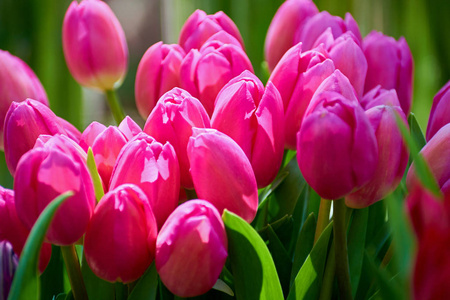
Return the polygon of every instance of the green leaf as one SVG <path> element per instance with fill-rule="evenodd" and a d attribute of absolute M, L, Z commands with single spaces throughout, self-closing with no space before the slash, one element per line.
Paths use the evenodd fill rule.
<path fill-rule="evenodd" d="M 422 149 L 425 144 L 426 144 L 426 140 L 422 131 L 419 124 L 418 123 L 414 113 L 410 113 L 408 117 L 408 122 L 410 130 L 411 136 L 413 139 L 418 148 L 418 149 Z"/>
<path fill-rule="evenodd" d="M 93 181 L 95 194 L 98 203 L 103 196 L 104 192 L 101 178 L 98 172 L 94 157 L 93 152 L 91 147 L 89 147 L 87 154 L 87 164 L 91 177 Z"/>
<path fill-rule="evenodd" d="M 104 280 L 98 277 L 93 273 L 88 264 L 86 260 L 85 255 L 82 255 L 81 271 L 83 279 L 89 299 L 105 300 L 114 299 L 115 295 L 115 288 L 114 284 Z"/>
<path fill-rule="evenodd" d="M 138 281 L 128 298 L 128 300 L 139 300 L 141 299 L 152 300 L 156 299 L 157 292 L 158 286 L 158 276 L 154 262 L 150 266 Z"/>
<path fill-rule="evenodd" d="M 333 222 L 331 222 L 322 233 L 304 263 L 297 275 L 291 289 L 287 299 L 289 300 L 300 299 L 316 299 L 319 297 L 322 284 L 322 280 L 326 261 L 331 234 L 332 230 Z M 282 298 L 273 298 L 277 300 Z"/>
<path fill-rule="evenodd" d="M 308 217 L 304 223 L 302 228 L 298 236 L 296 244 L 295 252 L 293 255 L 293 263 L 291 273 L 291 278 L 290 283 L 293 284 L 296 276 L 301 268 L 312 249 L 314 244 L 314 240 L 316 225 L 316 219 L 313 212 Z"/>
<path fill-rule="evenodd" d="M 52 250 L 51 257 L 50 261 L 45 270 L 40 277 L 41 288 L 40 295 L 40 299 L 50 299 L 54 296 L 59 294 L 64 293 L 64 264 L 62 259 L 60 247 L 52 245 Z"/>
<path fill-rule="evenodd" d="M 347 240 L 348 246 L 349 267 L 350 273 L 350 279 L 352 286 L 352 293 L 353 297 L 355 297 L 361 275 L 365 245 L 367 226 L 369 212 L 368 208 L 364 208 L 366 209 L 354 210 L 353 213 L 352 222 L 349 231 Z"/>
<path fill-rule="evenodd" d="M 45 237 L 45 235 L 53 217 L 60 205 L 69 197 L 74 194 L 71 192 L 66 192 L 53 200 L 42 212 L 31 230 L 23 249 L 17 269 L 14 278 L 8 299 L 9 300 L 22 300 L 38 299 L 40 294 L 40 288 L 38 266 L 40 249 Z"/>
<path fill-rule="evenodd" d="M 229 253 L 229 257 L 235 282 L 235 294 L 237 299 L 243 299 L 247 300 L 258 299 L 283 299 L 283 295 L 280 283 L 273 260 L 266 245 L 257 232 L 251 226 L 238 216 L 226 210 L 225 210 L 222 217 L 227 231 Z"/>

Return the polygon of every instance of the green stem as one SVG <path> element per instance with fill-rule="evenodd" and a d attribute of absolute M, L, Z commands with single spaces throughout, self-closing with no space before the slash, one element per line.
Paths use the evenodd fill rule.
<path fill-rule="evenodd" d="M 333 212 L 334 228 L 335 256 L 336 264 L 336 273 L 340 294 L 340 298 L 344 300 L 348 299 L 352 299 L 352 292 L 349 273 L 348 253 L 347 246 L 346 234 L 347 230 L 346 225 L 346 207 L 344 199 L 334 200 Z"/>
<path fill-rule="evenodd" d="M 323 278 L 321 290 L 319 300 L 327 300 L 331 299 L 332 294 L 333 290 L 333 286 L 335 275 L 336 264 L 335 259 L 335 244 L 334 240 L 333 240 L 329 253 Z"/>
<path fill-rule="evenodd" d="M 125 117 L 125 115 L 123 109 L 120 104 L 117 94 L 115 90 L 106 90 L 105 92 L 107 100 L 108 103 L 114 118 L 117 124 L 121 124 L 120 123 Z"/>
<path fill-rule="evenodd" d="M 73 244 L 68 246 L 61 246 L 61 251 L 63 258 L 67 271 L 70 283 L 72 288 L 72 292 L 75 300 L 88 300 L 88 295 L 84 283 L 77 254 Z"/>
<path fill-rule="evenodd" d="M 317 223 L 314 240 L 314 244 L 316 243 L 324 229 L 325 229 L 329 222 L 329 219 L 331 207 L 331 203 L 332 201 L 325 199 L 321 198 L 320 203 L 318 218 Z"/>

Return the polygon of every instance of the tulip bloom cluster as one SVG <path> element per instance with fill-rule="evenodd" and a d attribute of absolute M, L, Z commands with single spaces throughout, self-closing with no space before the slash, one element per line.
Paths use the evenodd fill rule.
<path fill-rule="evenodd" d="M 360 254 L 375 248 L 382 253 L 391 239 L 389 231 L 381 244 L 371 245 L 371 237 L 346 244 L 345 233 L 366 232 L 370 221 L 387 223 L 385 209 L 374 205 L 394 191 L 403 191 L 404 176 L 410 155 L 399 126 L 407 128 L 412 96 L 413 59 L 405 38 L 397 40 L 374 31 L 363 38 L 355 20 L 348 12 L 344 19 L 319 10 L 311 0 L 287 0 L 277 11 L 268 30 L 264 52 L 271 74 L 265 84 L 255 74 L 237 26 L 222 11 L 210 16 L 198 9 L 183 24 L 177 44 L 156 43 L 148 48 L 138 66 L 135 85 L 136 106 L 145 123 L 143 129 L 133 119 L 115 114 L 117 126 L 92 122 L 81 132 L 50 110 L 44 89 L 31 69 L 17 57 L 0 50 L 0 135 L 7 166 L 14 178 L 14 190 L 0 187 L 0 297 L 7 297 L 14 273 L 30 234 L 51 202 L 61 194 L 72 191 L 52 217 L 40 249 L 39 270 L 43 272 L 50 260 L 52 245 L 74 250 L 76 244 L 83 245 L 83 277 L 93 271 L 93 285 L 108 286 L 102 280 L 138 289 L 152 277 L 152 267 L 158 274 L 158 293 L 172 293 L 179 297 L 194 297 L 207 293 L 213 288 L 245 298 L 242 288 L 244 281 L 266 293 L 265 297 L 277 299 L 282 294 L 303 297 L 298 290 L 314 262 L 314 273 L 324 293 L 333 293 L 333 281 L 328 278 L 335 270 L 341 299 L 348 298 L 344 273 L 355 270 L 353 259 L 349 268 L 347 249 L 362 241 Z M 435 243 L 450 244 L 450 230 L 450 81 L 439 92 L 434 99 L 426 136 L 427 143 L 420 152 L 439 188 L 434 194 L 426 189 L 417 172 L 418 162 L 413 162 L 406 177 L 408 213 L 419 243 L 413 277 L 415 298 L 444 298 L 450 277 L 449 251 Z M 107 4 L 99 0 L 83 0 L 69 5 L 63 24 L 63 49 L 67 65 L 74 78 L 82 85 L 111 93 L 122 81 L 127 70 L 128 51 L 124 33 L 118 20 Z M 333 203 L 333 240 L 325 228 L 329 223 L 331 199 Z M 363 265 L 375 262 L 363 258 L 357 275 L 362 277 Z M 246 261 L 255 273 L 248 277 Z M 381 220 L 371 220 L 381 209 Z M 433 273 L 440 262 L 444 270 Z M 321 294 L 310 285 L 308 292 Z M 323 268 L 315 264 L 320 255 Z M 345 209 L 356 209 L 346 215 Z"/>

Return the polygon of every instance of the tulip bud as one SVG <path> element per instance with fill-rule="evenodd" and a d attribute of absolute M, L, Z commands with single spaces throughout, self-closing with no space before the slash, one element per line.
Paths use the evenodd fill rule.
<path fill-rule="evenodd" d="M 303 27 L 306 21 L 311 17 L 315 15 L 319 12 L 313 1 L 309 0 L 292 0 L 288 1 L 285 1 L 278 9 L 270 24 L 265 41 L 264 53 L 270 71 L 273 71 L 278 62 L 289 49 L 295 45 L 294 39 L 297 34 Z"/>
<path fill-rule="evenodd" d="M 367 183 L 373 177 L 376 167 L 378 154 L 375 134 L 362 108 L 356 103 L 333 91 L 324 91 L 317 94 L 317 90 L 308 109 L 297 137 L 297 157 L 300 169 L 306 181 L 323 199 L 338 199 Z"/>
<path fill-rule="evenodd" d="M 210 117 L 213 112 L 215 99 L 221 88 L 233 78 L 239 75 L 245 70 L 253 71 L 251 63 L 244 51 L 240 48 L 232 44 L 224 44 L 218 41 L 212 41 L 203 45 L 200 50 L 193 49 L 187 54 L 182 63 L 180 71 L 181 87 L 187 90 L 193 96 L 200 100 L 205 108 Z"/>
<path fill-rule="evenodd" d="M 331 16 L 327 11 L 323 11 L 308 19 L 304 24 L 303 28 L 297 32 L 297 35 L 293 42 L 296 43 L 302 42 L 304 51 L 312 49 L 316 41 L 323 32 L 328 28 L 330 28 L 333 36 L 336 39 L 347 31 L 351 31 L 359 42 L 362 40 L 361 34 L 358 26 L 356 22 L 350 13 L 346 13 L 345 20 L 337 16 Z"/>
<path fill-rule="evenodd" d="M 179 45 L 175 44 L 168 45 L 158 42 L 152 46 L 146 51 L 139 64 L 136 76 L 135 91 L 137 108 L 141 116 L 146 119 L 156 104 L 159 98 L 165 93 L 171 89 L 180 85 L 180 80 L 179 75 L 181 63 L 185 56 L 185 52 Z"/>
<path fill-rule="evenodd" d="M 110 8 L 105 2 L 97 0 L 84 0 L 79 4 L 75 1 L 70 5 L 66 13 L 63 24 L 63 47 L 65 59 L 72 76 L 77 80 L 79 84 L 87 87 L 96 88 L 102 90 L 112 90 L 122 82 L 126 72 L 127 68 L 128 51 L 124 32 L 118 20 Z"/>
<path fill-rule="evenodd" d="M 79 143 L 79 142 L 81 138 L 81 132 L 73 125 L 69 122 L 62 118 L 58 117 L 57 116 L 58 121 L 64 129 L 66 133 L 65 134 L 71 139 L 77 143 Z"/>
<path fill-rule="evenodd" d="M 230 137 L 241 147 L 251 163 L 257 182 L 259 188 L 264 187 L 271 183 L 277 174 L 282 161 L 284 146 L 284 132 L 283 123 L 284 119 L 283 104 L 281 97 L 276 87 L 270 81 L 265 90 L 262 83 L 255 75 L 248 71 L 244 71 L 241 75 L 237 76 L 222 88 L 217 97 L 215 105 L 216 105 L 211 121 L 211 126 L 216 129 L 226 134 Z"/>
<path fill-rule="evenodd" d="M 332 61 L 328 59 L 326 53 L 321 47 L 305 52 L 301 53 L 302 45 L 301 42 L 287 51 L 270 76 L 269 81 L 273 83 L 280 93 L 283 101 L 285 116 L 284 124 L 285 134 L 285 148 L 296 149 L 296 135 L 299 130 L 306 110 L 315 91 L 325 78 L 332 74 L 335 69 Z M 291 0 L 286 3 L 295 1 Z"/>
<path fill-rule="evenodd" d="M 64 202 L 54 216 L 46 235 L 48 241 L 58 245 L 69 245 L 75 242 L 83 236 L 96 204 L 93 183 L 86 165 L 86 162 L 75 148 L 70 151 L 61 151 L 61 148 L 48 146 L 34 148 L 26 153 L 19 161 L 15 175 L 14 186 L 16 206 L 18 216 L 28 229 L 31 229 L 40 214 L 53 199 L 65 192 L 71 191 L 75 194 Z M 63 147 L 71 147 L 67 142 Z"/>
<path fill-rule="evenodd" d="M 157 233 L 156 222 L 147 197 L 138 186 L 127 184 L 117 187 L 104 195 L 95 210 L 86 232 L 84 245 L 86 260 L 92 270 L 98 277 L 111 282 L 119 281 L 124 283 L 128 283 L 137 280 L 147 269 L 155 257 L 155 246 Z"/>
<path fill-rule="evenodd" d="M 47 96 L 43 87 L 38 78 L 27 64 L 17 57 L 12 55 L 6 51 L 0 50 L 0 150 L 4 150 L 3 141 L 3 129 L 5 117 L 10 105 L 13 101 L 20 102 L 28 98 L 33 98 L 45 105 L 48 106 Z"/>
<path fill-rule="evenodd" d="M 401 118 L 405 126 L 408 127 L 407 120 L 400 106 L 382 105 L 377 105 L 365 110 L 366 114 L 375 132 L 378 148 L 378 162 L 376 166 L 375 173 L 371 180 L 360 189 L 347 196 L 345 200 L 347 206 L 354 208 L 364 208 L 382 199 L 397 187 L 401 180 L 405 171 L 408 162 L 409 154 L 396 121 L 397 115 Z M 392 95 L 396 97 L 395 90 L 387 91 L 382 89 L 374 98 L 368 99 L 368 95 L 365 96 L 364 102 L 368 107 L 373 102 L 381 103 L 383 100 L 378 98 L 386 98 L 386 102 L 390 102 Z"/>
<path fill-rule="evenodd" d="M 14 276 L 16 270 L 18 265 L 18 257 L 14 252 L 11 244 L 7 240 L 0 241 L 0 284 L 0 299 L 7 299 L 8 297 Z"/>
<path fill-rule="evenodd" d="M 95 121 L 94 121 L 86 127 L 86 128 L 82 134 L 80 140 L 79 144 L 83 149 L 86 153 L 87 152 L 89 147 L 92 147 L 93 144 L 98 135 L 105 130 L 108 128 L 104 125 Z"/>
<path fill-rule="evenodd" d="M 406 41 L 402 36 L 397 42 L 393 37 L 386 36 L 379 32 L 373 31 L 365 37 L 362 46 L 368 65 L 367 75 L 364 89 L 365 93 L 380 84 L 386 90 L 395 89 L 402 109 L 407 116 L 410 112 L 412 100 L 413 70 L 413 61 L 411 53 Z"/>
<path fill-rule="evenodd" d="M 118 127 L 120 131 L 124 134 L 127 139 L 130 140 L 142 132 L 142 130 L 138 124 L 132 119 L 128 116 L 126 116 L 121 122 Z"/>
<path fill-rule="evenodd" d="M 450 140 L 450 124 L 446 124 L 434 135 L 422 149 L 420 153 L 428 165 L 431 172 L 438 184 L 443 194 L 450 194 L 450 146 L 449 148 Z M 407 175 L 406 182 L 408 190 L 411 190 L 420 183 L 415 172 L 415 165 L 413 161 Z M 450 202 L 445 204 L 450 208 Z"/>
<path fill-rule="evenodd" d="M 364 90 L 364 85 L 367 72 L 367 61 L 360 46 L 360 42 L 351 31 L 347 31 L 338 37 L 334 39 L 331 28 L 327 28 L 318 38 L 315 43 L 316 46 L 322 43 L 327 51 L 329 56 L 333 61 L 336 68 L 340 70 L 349 80 L 354 88 L 359 99 L 362 98 Z"/>
<path fill-rule="evenodd" d="M 5 155 L 6 163 L 10 172 L 14 175 L 18 161 L 24 153 L 33 148 L 36 140 L 40 134 L 44 134 L 53 135 L 58 133 L 63 134 L 67 134 L 66 130 L 54 113 L 46 106 L 35 100 L 28 99 L 20 103 L 12 102 L 5 119 L 4 130 L 4 137 Z"/>
<path fill-rule="evenodd" d="M 205 110 L 200 101 L 193 97 L 187 92 L 179 88 L 175 88 L 163 95 L 149 116 L 144 127 L 144 132 L 155 138 L 158 142 L 163 143 L 168 142 L 173 146 L 180 165 L 180 178 L 182 186 L 189 189 L 193 189 L 193 184 L 189 169 L 190 168 L 186 150 L 189 138 L 192 134 L 192 127 L 206 128 L 210 128 L 210 120 Z"/>
<path fill-rule="evenodd" d="M 207 15 L 204 11 L 197 9 L 185 22 L 180 32 L 179 40 L 179 44 L 187 53 L 192 49 L 200 49 L 205 42 L 213 35 L 218 32 L 224 31 L 236 38 L 240 43 L 243 48 L 243 40 L 237 27 L 231 19 L 226 14 L 221 11 L 213 15 Z"/>
<path fill-rule="evenodd" d="M 245 220 L 250 223 L 255 217 L 258 204 L 258 196 L 256 180 L 251 164 L 244 152 L 236 142 L 225 134 L 213 129 L 207 129 L 193 128 L 193 134 L 190 138 L 188 143 L 187 152 L 191 168 L 191 173 L 196 192 L 199 198 L 204 199 L 213 204 L 218 210 L 221 215 L 225 208 L 238 215 Z"/>
<path fill-rule="evenodd" d="M 110 190 L 114 189 L 122 184 L 131 183 L 136 185 L 141 188 L 148 198 L 157 222 L 159 229 L 163 225 L 165 221 L 170 214 L 177 206 L 180 186 L 180 174 L 178 160 L 173 147 L 168 143 L 162 144 L 156 141 L 146 133 L 142 132 L 125 145 L 120 152 L 111 176 L 110 185 Z"/>
<path fill-rule="evenodd" d="M 12 246 L 15 253 L 19 256 L 21 255 L 22 251 L 29 234 L 29 230 L 25 226 L 19 218 L 17 214 L 16 209 L 13 190 L 6 189 L 0 186 L 0 240 L 7 240 Z M 49 263 L 51 256 L 51 245 L 47 243 L 43 243 L 40 253 L 39 264 L 39 268 L 40 272 L 43 272 Z"/>
<path fill-rule="evenodd" d="M 433 104 L 431 110 L 429 119 L 426 134 L 426 138 L 428 142 L 438 130 L 446 124 L 450 123 L 450 81 L 448 81 L 435 96 L 433 100 Z"/>
<path fill-rule="evenodd" d="M 158 273 L 165 286 L 174 294 L 180 297 L 194 297 L 205 293 L 214 286 L 224 266 L 227 256 L 227 238 L 224 225 L 220 215 L 216 208 L 208 202 L 203 200 L 191 200 L 178 207 L 169 217 L 158 235 L 156 246 L 156 255 L 155 262 Z"/>

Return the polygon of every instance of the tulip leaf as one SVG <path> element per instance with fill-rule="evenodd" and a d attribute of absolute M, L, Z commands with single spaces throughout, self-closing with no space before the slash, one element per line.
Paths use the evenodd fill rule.
<path fill-rule="evenodd" d="M 283 299 L 283 293 L 273 260 L 266 245 L 259 235 L 250 225 L 237 215 L 225 210 L 222 217 L 226 228 L 228 240 L 229 258 L 235 282 L 235 294 L 237 299 L 243 299 L 247 300 L 258 299 Z"/>
<path fill-rule="evenodd" d="M 61 204 L 69 197 L 74 194 L 71 192 L 66 192 L 53 200 L 42 212 L 36 221 L 30 233 L 24 246 L 11 288 L 8 300 L 22 300 L 38 299 L 40 294 L 40 287 L 38 267 L 40 250 L 48 228 L 49 227 L 54 215 Z"/>
<path fill-rule="evenodd" d="M 138 300 L 143 299 L 152 300 L 156 299 L 157 292 L 158 286 L 158 276 L 154 262 L 150 266 L 137 282 L 131 293 L 128 298 L 128 300 Z"/>
<path fill-rule="evenodd" d="M 410 130 L 411 136 L 413 139 L 418 148 L 418 149 L 422 149 L 425 144 L 426 144 L 426 140 L 422 131 L 419 124 L 418 123 L 414 113 L 410 113 L 408 117 L 408 122 Z"/>
<path fill-rule="evenodd" d="M 350 281 L 352 284 L 352 292 L 353 298 L 356 294 L 361 274 L 363 259 L 365 248 L 366 234 L 367 228 L 367 224 L 369 212 L 368 208 L 364 209 L 356 210 L 353 211 L 351 225 L 349 231 L 347 240 L 348 244 L 349 267 L 350 273 Z"/>
<path fill-rule="evenodd" d="M 115 295 L 115 289 L 114 284 L 106 281 L 96 276 L 91 269 L 88 264 L 86 260 L 85 255 L 82 255 L 81 270 L 83 279 L 89 299 L 94 299 L 103 300 L 114 299 Z"/>
<path fill-rule="evenodd" d="M 91 147 L 89 147 L 87 154 L 87 164 L 91 177 L 93 181 L 94 189 L 97 202 L 99 202 L 102 197 L 103 197 L 104 193 L 101 177 L 100 177 L 95 161 L 93 152 Z"/>
<path fill-rule="evenodd" d="M 233 296 L 234 296 L 234 292 L 233 291 L 224 281 L 219 278 L 213 287 L 213 289 L 220 291 L 228 295 Z"/>
<path fill-rule="evenodd" d="M 294 283 L 291 287 L 287 300 L 301 299 L 318 299 L 321 289 L 323 276 L 332 230 L 333 222 L 331 222 L 322 233 L 311 251 L 311 252 L 303 264 L 295 279 Z"/>
<path fill-rule="evenodd" d="M 303 225 L 300 231 L 296 240 L 296 246 L 295 251 L 293 255 L 293 263 L 291 273 L 291 278 L 290 280 L 291 286 L 294 282 L 295 278 L 300 270 L 305 261 L 312 249 L 314 244 L 314 240 L 316 225 L 316 220 L 315 216 L 312 212 L 306 220 Z"/>
<path fill-rule="evenodd" d="M 64 264 L 62 258 L 60 247 L 52 245 L 51 259 L 44 272 L 41 274 L 40 279 L 41 284 L 40 299 L 51 299 L 55 295 L 65 292 L 64 285 Z"/>

